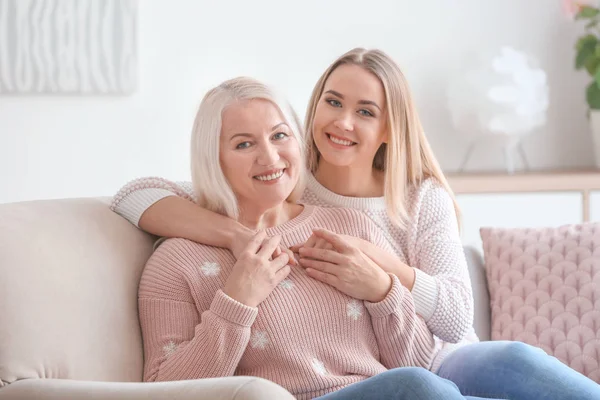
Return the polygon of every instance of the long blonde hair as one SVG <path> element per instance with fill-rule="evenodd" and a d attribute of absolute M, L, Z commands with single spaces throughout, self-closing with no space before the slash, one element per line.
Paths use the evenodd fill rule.
<path fill-rule="evenodd" d="M 442 185 L 452 198 L 457 219 L 460 223 L 460 211 L 454 195 L 425 136 L 407 80 L 397 64 L 390 56 L 378 49 L 368 50 L 361 48 L 355 48 L 344 54 L 331 64 L 321 76 L 312 92 L 305 120 L 306 137 L 308 142 L 307 153 L 308 168 L 314 174 L 317 169 L 320 156 L 313 137 L 313 124 L 317 106 L 327 80 L 333 71 L 341 65 L 348 64 L 360 66 L 377 77 L 383 84 L 387 106 L 387 117 L 388 141 L 379 148 L 373 160 L 373 167 L 384 172 L 384 196 L 389 217 L 401 226 L 406 226 L 408 217 L 407 200 L 409 186 L 418 185 L 425 179 L 433 177 Z"/>
<path fill-rule="evenodd" d="M 300 148 L 302 164 L 299 169 L 299 180 L 287 200 L 294 203 L 300 197 L 304 187 L 304 174 L 305 147 L 300 122 L 295 112 L 288 102 L 270 86 L 249 77 L 238 77 L 224 82 L 208 91 L 201 102 L 195 118 L 191 139 L 191 171 L 193 188 L 197 198 L 196 203 L 206 209 L 237 219 L 239 215 L 239 211 L 237 199 L 222 170 L 220 163 L 220 139 L 222 124 L 222 116 L 225 109 L 235 102 L 257 99 L 266 100 L 273 104 L 279 109 L 297 141 Z"/>

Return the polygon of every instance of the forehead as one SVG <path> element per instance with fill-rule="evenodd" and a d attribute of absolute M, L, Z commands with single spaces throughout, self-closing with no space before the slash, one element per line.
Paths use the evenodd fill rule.
<path fill-rule="evenodd" d="M 259 133 L 270 132 L 273 126 L 285 121 L 279 109 L 270 101 L 259 99 L 237 101 L 230 105 L 223 111 L 222 118 L 222 135 L 231 135 L 237 133 Z"/>
<path fill-rule="evenodd" d="M 336 68 L 330 75 L 325 83 L 324 92 L 328 90 L 333 90 L 343 95 L 354 100 L 369 100 L 374 101 L 381 106 L 385 103 L 385 95 L 383 86 L 379 78 L 359 65 L 345 64 Z"/>

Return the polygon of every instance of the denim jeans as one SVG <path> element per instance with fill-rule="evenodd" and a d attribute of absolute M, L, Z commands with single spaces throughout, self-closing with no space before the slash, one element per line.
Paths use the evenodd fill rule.
<path fill-rule="evenodd" d="M 342 389 L 317 398 L 316 400 L 438 400 L 466 400 L 479 400 L 480 398 L 463 396 L 455 384 L 423 368 L 411 367 L 403 367 L 389 370 L 360 382 L 353 384 Z"/>
<path fill-rule="evenodd" d="M 439 376 L 455 383 L 463 394 L 482 397 L 497 397 L 518 400 L 600 400 L 600 385 L 565 365 L 554 357 L 547 355 L 543 350 L 520 342 L 492 341 L 472 344 L 456 350 L 445 359 L 437 372 Z"/>

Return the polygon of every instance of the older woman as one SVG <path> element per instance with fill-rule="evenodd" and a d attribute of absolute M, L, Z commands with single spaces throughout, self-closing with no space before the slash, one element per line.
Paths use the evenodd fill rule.
<path fill-rule="evenodd" d="M 285 247 L 304 242 L 311 236 L 315 227 L 368 240 L 383 248 L 391 248 L 373 223 L 359 211 L 302 205 L 295 202 L 302 191 L 303 153 L 297 120 L 292 110 L 267 87 L 247 77 L 225 82 L 207 93 L 198 111 L 192 136 L 192 175 L 198 206 L 229 216 L 257 232 L 236 261 L 230 251 L 181 239 L 169 239 L 160 246 L 147 263 L 139 287 L 139 305 L 145 353 L 144 380 L 149 381 L 178 380 L 237 375 L 258 376 L 280 384 L 301 400 L 322 396 L 329 399 L 358 398 L 463 398 L 455 385 L 427 371 L 434 351 L 433 337 L 422 318 L 417 317 L 411 294 L 393 274 L 388 274 L 339 237 L 334 243 L 342 263 L 355 265 L 353 279 L 330 285 L 311 278 L 302 268 L 292 265 L 287 253 L 277 251 L 278 246 Z M 396 368 L 409 366 L 426 368 Z"/>

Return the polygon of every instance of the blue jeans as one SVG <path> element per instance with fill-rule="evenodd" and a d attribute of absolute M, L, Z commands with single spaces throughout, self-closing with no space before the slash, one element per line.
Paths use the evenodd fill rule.
<path fill-rule="evenodd" d="M 456 350 L 445 359 L 437 372 L 439 376 L 455 383 L 463 394 L 482 397 L 497 397 L 515 400 L 600 400 L 600 385 L 567 366 L 554 357 L 547 355 L 543 350 L 520 342 L 492 341 L 472 344 Z"/>
<path fill-rule="evenodd" d="M 438 376 L 424 368 L 410 367 L 389 370 L 360 382 L 350 385 L 342 389 L 320 397 L 314 400 L 439 400 L 463 400 L 467 399 L 474 400 L 479 400 L 479 397 L 464 397 L 455 384 Z"/>

